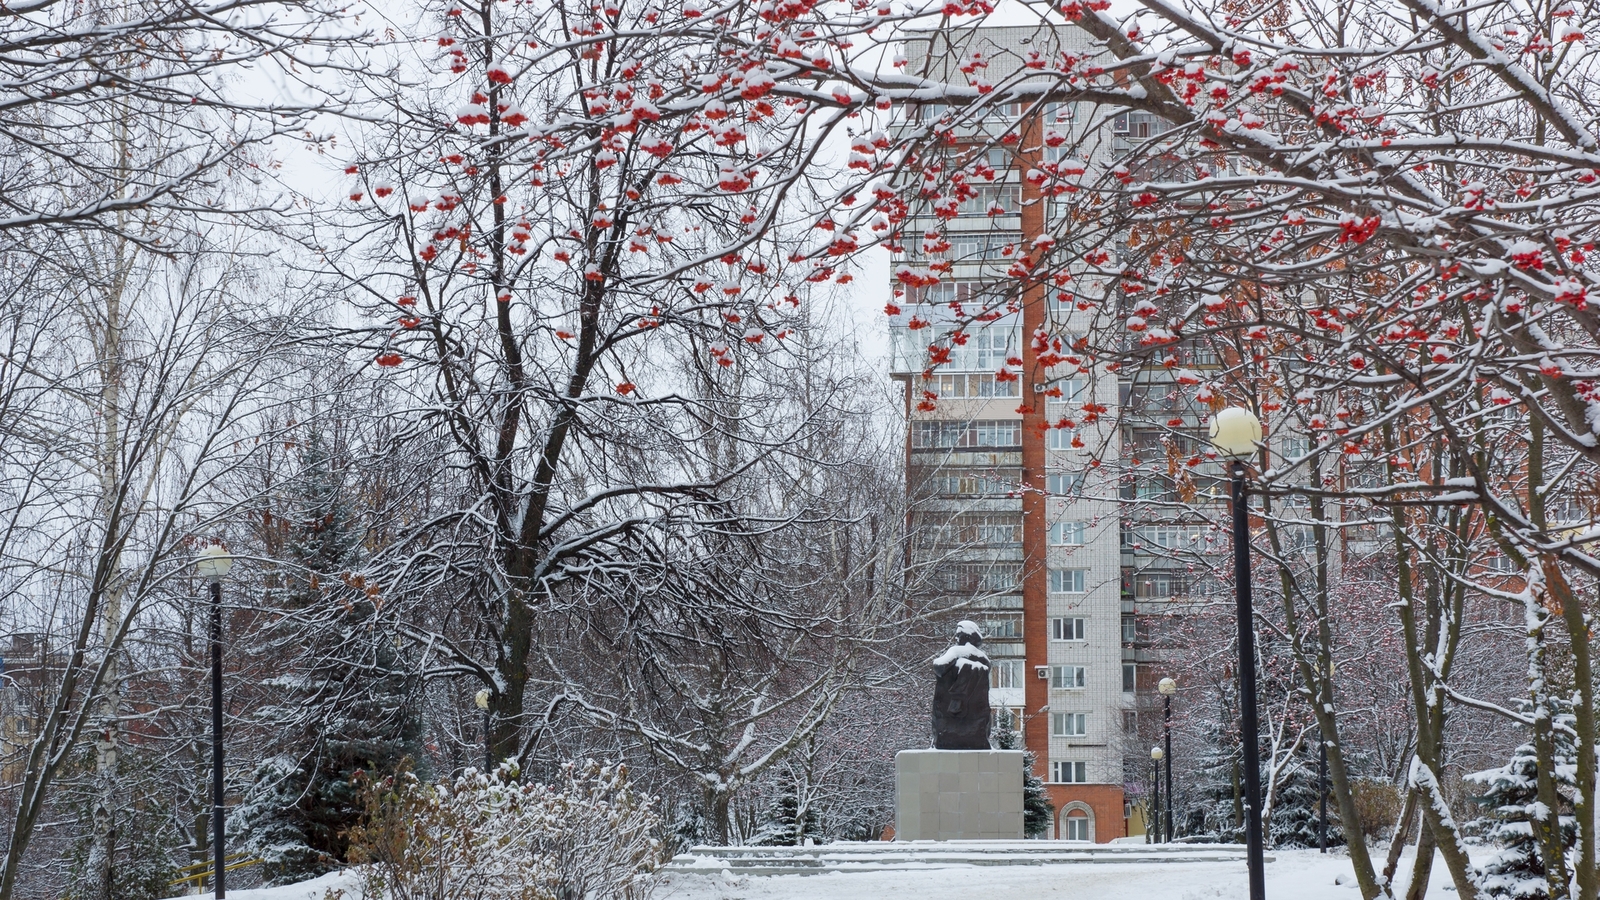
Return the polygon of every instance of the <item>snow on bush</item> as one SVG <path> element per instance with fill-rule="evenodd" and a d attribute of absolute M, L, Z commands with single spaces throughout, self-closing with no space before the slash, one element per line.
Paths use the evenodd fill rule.
<path fill-rule="evenodd" d="M 461 777 L 426 784 L 407 771 L 376 782 L 368 789 L 366 821 L 351 834 L 351 860 L 363 864 L 357 882 L 362 900 L 636 900 L 647 895 L 653 874 L 665 857 L 658 837 L 660 822 L 651 798 L 628 788 L 626 768 L 590 762 L 567 764 L 560 785 L 519 782 L 517 766 L 507 763 L 488 773 L 469 768 Z"/>

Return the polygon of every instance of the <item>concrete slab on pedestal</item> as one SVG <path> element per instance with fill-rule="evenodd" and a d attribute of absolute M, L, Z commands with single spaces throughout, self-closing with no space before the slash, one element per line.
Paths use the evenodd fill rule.
<path fill-rule="evenodd" d="M 896 755 L 896 841 L 937 840 L 1017 840 L 1023 838 L 1023 752 L 1010 750 L 927 750 L 904 750 Z"/>

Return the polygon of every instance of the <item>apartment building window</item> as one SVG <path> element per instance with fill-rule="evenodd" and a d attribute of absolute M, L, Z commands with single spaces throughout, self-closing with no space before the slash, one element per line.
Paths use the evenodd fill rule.
<path fill-rule="evenodd" d="M 934 582 L 945 591 L 960 593 L 993 593 L 1016 592 L 1022 571 L 1019 563 L 949 563 L 941 567 Z"/>
<path fill-rule="evenodd" d="M 1049 543 L 1053 546 L 1078 546 L 1086 543 L 1086 522 L 1057 522 L 1050 525 L 1049 530 Z"/>
<path fill-rule="evenodd" d="M 968 232 L 951 234 L 949 238 L 952 248 L 947 258 L 963 262 L 977 262 L 991 260 L 998 260 L 1012 255 L 1021 241 L 1021 234 L 1012 232 L 991 232 L 977 233 Z"/>
<path fill-rule="evenodd" d="M 1136 711 L 1132 710 L 1122 710 L 1122 728 L 1125 733 L 1135 733 L 1138 729 L 1138 715 Z"/>
<path fill-rule="evenodd" d="M 986 617 L 983 623 L 983 634 L 986 639 L 1020 639 L 1022 635 L 1022 618 L 1021 614 L 1013 615 L 993 615 Z"/>
<path fill-rule="evenodd" d="M 1017 688 L 1022 686 L 1023 659 L 991 659 L 990 678 L 991 688 Z"/>
<path fill-rule="evenodd" d="M 1000 381 L 990 372 L 967 374 L 942 373 L 926 379 L 919 379 L 919 390 L 929 391 L 944 399 L 1020 397 L 1020 381 Z"/>
<path fill-rule="evenodd" d="M 1112 117 L 1112 134 L 1134 138 L 1148 138 L 1165 132 L 1169 126 L 1165 121 L 1158 119 L 1150 113 L 1136 112 L 1125 112 Z"/>
<path fill-rule="evenodd" d="M 1002 208 L 1006 214 L 1014 214 L 1019 211 L 1021 202 L 1021 186 L 1017 184 L 986 184 L 977 186 L 975 195 L 960 203 L 958 209 L 960 216 L 982 216 L 989 215 L 993 207 Z"/>
<path fill-rule="evenodd" d="M 1082 494 L 1087 472 L 1081 471 L 1062 472 L 1046 474 L 1046 489 L 1049 494 L 1057 496 L 1077 496 Z M 1052 435 L 1058 430 L 1052 429 Z"/>
<path fill-rule="evenodd" d="M 1309 454 L 1313 445 L 1309 438 L 1302 436 L 1279 437 L 1275 442 L 1282 459 L 1286 461 L 1301 458 Z"/>
<path fill-rule="evenodd" d="M 1134 579 L 1134 592 L 1137 599 L 1165 599 L 1187 595 L 1187 580 L 1182 574 L 1170 572 L 1151 572 L 1136 575 Z"/>
<path fill-rule="evenodd" d="M 1051 569 L 1049 573 L 1049 589 L 1051 594 L 1077 594 L 1086 592 L 1087 570 L 1083 569 Z"/>
<path fill-rule="evenodd" d="M 1132 663 L 1124 663 L 1122 667 L 1122 688 L 1124 693 L 1134 693 L 1136 690 L 1136 664 Z"/>
<path fill-rule="evenodd" d="M 1053 381 L 1051 387 L 1061 390 L 1061 397 L 1050 397 L 1047 402 L 1047 416 L 1053 420 L 1069 416 L 1075 409 L 1073 405 L 1090 398 L 1087 393 L 1087 380 L 1080 378 L 1066 378 Z M 1070 339 L 1065 340 L 1070 344 Z"/>
<path fill-rule="evenodd" d="M 1083 617 L 1065 617 L 1051 619 L 1052 626 L 1051 630 L 1052 640 L 1059 641 L 1085 641 L 1086 621 Z"/>
<path fill-rule="evenodd" d="M 959 449 L 979 447 L 1021 447 L 1021 420 L 981 420 L 969 422 L 922 420 L 913 423 L 912 438 L 913 449 Z"/>
<path fill-rule="evenodd" d="M 1052 781 L 1056 783 L 1088 783 L 1086 761 L 1063 761 L 1052 761 Z M 1079 839 L 1086 840 L 1087 836 Z"/>
<path fill-rule="evenodd" d="M 967 332 L 966 344 L 952 346 L 951 360 L 947 367 L 951 371 L 978 372 L 992 374 L 1006 364 L 1008 358 L 1021 355 L 1016 349 L 1020 340 L 1020 330 L 1009 326 L 994 325 Z"/>
<path fill-rule="evenodd" d="M 1198 525 L 1169 525 L 1140 526 L 1134 530 L 1134 538 L 1145 550 L 1152 547 L 1170 550 L 1197 549 L 1205 537 L 1206 527 Z"/>
<path fill-rule="evenodd" d="M 1214 366 L 1220 364 L 1220 358 L 1214 347 L 1209 343 L 1194 343 L 1186 347 L 1186 354 L 1191 365 L 1198 366 Z"/>
<path fill-rule="evenodd" d="M 1081 738 L 1087 736 L 1087 713 L 1075 712 L 1077 713 L 1052 713 L 1052 728 L 1054 736 L 1063 737 Z"/>
<path fill-rule="evenodd" d="M 1086 666 L 1051 666 L 1052 682 L 1052 688 L 1064 690 L 1077 690 L 1086 688 Z"/>
<path fill-rule="evenodd" d="M 1020 472 L 1004 477 L 989 471 L 966 471 L 942 469 L 924 480 L 923 484 L 928 492 L 943 496 L 1003 496 L 1016 490 L 1020 479 Z"/>
<path fill-rule="evenodd" d="M 1488 571 L 1503 574 L 1519 574 L 1520 572 L 1514 560 L 1510 557 L 1498 553 L 1483 559 L 1483 564 Z"/>
<path fill-rule="evenodd" d="M 1127 644 L 1135 643 L 1138 639 L 1137 618 L 1134 616 L 1125 615 L 1121 617 L 1121 625 L 1122 641 Z"/>
<path fill-rule="evenodd" d="M 953 543 L 998 547 L 1020 546 L 1022 534 L 1021 515 L 1014 513 L 997 513 L 993 514 L 970 514 L 958 516 L 954 523 Z"/>

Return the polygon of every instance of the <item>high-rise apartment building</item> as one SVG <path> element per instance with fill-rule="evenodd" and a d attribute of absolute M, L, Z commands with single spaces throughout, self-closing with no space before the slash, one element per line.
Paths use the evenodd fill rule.
<path fill-rule="evenodd" d="M 1188 586 L 1177 558 L 1206 527 L 1186 521 L 1167 462 L 1201 420 L 1164 369 L 1113 372 L 1075 356 L 1072 345 L 1092 327 L 1091 316 L 1055 288 L 1015 278 L 1009 269 L 1044 236 L 1059 243 L 1073 241 L 1072 225 L 1026 175 L 1042 165 L 1104 167 L 1115 154 L 1161 130 L 1158 121 L 1138 113 L 1108 117 L 1081 103 L 992 109 L 985 117 L 931 103 L 909 109 L 905 115 L 951 129 L 950 159 L 971 156 L 994 171 L 949 217 L 932 212 L 908 221 L 893 261 L 893 374 L 905 383 L 908 414 L 908 489 L 913 493 L 913 561 L 930 569 L 943 599 L 966 606 L 983 627 L 992 668 L 991 706 L 1018 724 L 1057 810 L 1052 837 L 1104 842 L 1127 834 L 1131 795 L 1143 786 L 1128 774 L 1148 767 L 1149 743 L 1141 736 L 1140 706 L 1151 709 L 1156 673 L 1144 647 L 1139 617 L 1162 614 Z M 1008 27 L 941 32 L 907 44 L 907 72 L 951 79 L 976 50 L 988 65 L 983 77 L 998 83 L 1019 70 L 1029 55 L 1092 54 L 1079 28 Z M 1189 366 L 1212 362 L 1177 347 Z M 1087 276 L 1077 291 L 1104 290 Z M 1067 418 L 1075 428 L 1051 427 Z"/>

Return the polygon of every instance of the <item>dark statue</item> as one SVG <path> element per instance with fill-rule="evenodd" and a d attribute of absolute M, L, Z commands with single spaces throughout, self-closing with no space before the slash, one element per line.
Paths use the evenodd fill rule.
<path fill-rule="evenodd" d="M 934 748 L 950 750 L 989 750 L 990 711 L 989 698 L 990 660 L 981 648 L 983 639 L 978 625 L 964 619 L 956 627 L 955 643 L 933 661 L 936 678 L 932 712 Z"/>

